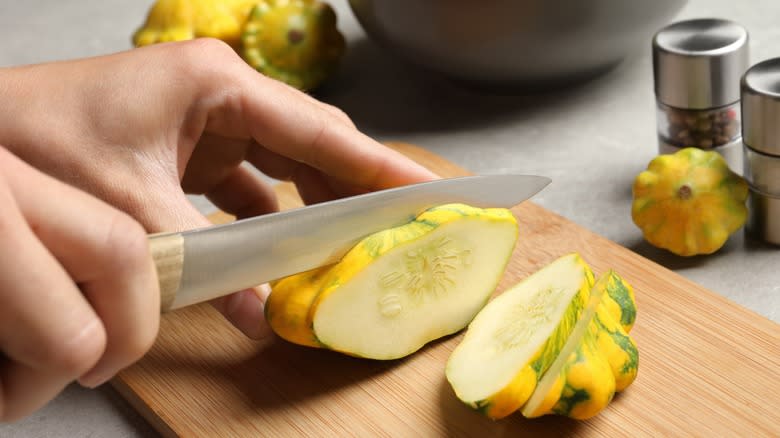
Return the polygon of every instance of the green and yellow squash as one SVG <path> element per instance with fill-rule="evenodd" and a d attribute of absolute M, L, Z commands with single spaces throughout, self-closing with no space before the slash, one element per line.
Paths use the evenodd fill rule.
<path fill-rule="evenodd" d="M 548 414 L 557 414 L 581 420 L 595 416 L 609 404 L 615 393 L 628 387 L 635 379 L 638 368 L 638 350 L 619 322 L 620 314 L 636 312 L 634 301 L 628 294 L 630 286 L 612 270 L 597 281 L 590 293 L 588 306 L 560 354 L 538 385 L 536 390 L 522 410 L 523 415 L 530 418 Z M 613 302 L 623 303 L 624 307 L 611 306 Z"/>
<path fill-rule="evenodd" d="M 251 66 L 263 74 L 305 91 L 311 90 L 317 87 L 335 72 L 346 49 L 346 43 L 336 24 L 336 13 L 329 4 L 318 0 L 157 0 L 150 9 L 142 26 L 135 31 L 132 37 L 133 44 L 138 47 L 159 43 L 186 40 L 205 37 L 220 39 L 228 44 Z"/>
<path fill-rule="evenodd" d="M 645 239 L 654 246 L 666 249 L 675 254 L 685 256 L 713 253 L 722 247 L 730 235 L 744 225 L 747 217 L 746 201 L 748 194 L 748 186 L 745 180 L 729 168 L 724 158 L 717 151 L 707 151 L 695 148 L 684 148 L 673 154 L 659 155 L 650 162 L 647 168 L 636 177 L 633 186 L 632 220 L 642 231 Z"/>
<path fill-rule="evenodd" d="M 241 53 L 246 62 L 260 72 L 302 90 L 310 90 L 315 88 L 335 72 L 346 48 L 344 36 L 337 30 L 335 11 L 326 3 L 313 0 L 264 0 L 258 2 L 251 12 L 242 32 L 242 48 Z"/>
<path fill-rule="evenodd" d="M 150 9 L 144 23 L 133 35 L 132 40 L 134 45 L 138 47 L 157 43 L 188 40 L 203 37 L 217 38 L 238 49 L 243 28 L 250 11 L 258 2 L 258 0 L 157 0 Z"/>
<path fill-rule="evenodd" d="M 554 413 L 577 419 L 590 418 L 603 410 L 611 401 L 615 393 L 628 387 L 636 378 L 638 367 L 638 349 L 627 333 L 635 321 L 636 311 L 633 288 L 614 271 L 609 271 L 594 284 L 590 268 L 578 254 L 570 254 L 554 261 L 494 299 L 474 319 L 462 341 L 453 352 L 447 364 L 446 375 L 457 397 L 469 406 L 494 419 L 505 417 L 520 409 L 524 416 L 531 418 Z"/>
<path fill-rule="evenodd" d="M 481 311 L 469 326 L 462 342 L 455 348 L 446 365 L 446 376 L 458 398 L 468 405 L 495 419 L 506 417 L 524 405 L 533 392 L 538 382 L 559 354 L 587 305 L 588 295 L 594 280 L 591 269 L 578 254 L 569 254 L 558 259 L 495 298 Z"/>

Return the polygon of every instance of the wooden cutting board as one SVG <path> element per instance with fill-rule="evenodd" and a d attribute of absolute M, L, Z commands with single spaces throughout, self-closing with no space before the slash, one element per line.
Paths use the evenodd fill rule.
<path fill-rule="evenodd" d="M 454 335 L 429 345 L 406 359 L 384 362 L 359 359 L 327 351 L 297 346 L 275 338 L 260 342 L 247 341 L 208 305 L 198 305 L 164 315 L 157 343 L 144 359 L 112 380 L 115 386 L 163 435 L 192 437 L 257 436 L 287 437 L 300 436 L 486 437 L 493 436 L 662 436 L 743 437 L 780 436 L 780 326 L 672 272 L 529 201 L 513 209 L 520 223 L 520 240 L 497 291 L 501 291 L 565 253 L 578 251 L 598 274 L 613 267 L 635 287 L 639 315 L 632 334 L 640 350 L 639 375 L 634 384 L 616 398 L 606 410 L 591 420 L 580 422 L 552 416 L 529 421 L 516 414 L 501 421 L 490 421 L 457 401 L 444 377 L 444 363 L 463 334 Z M 393 146 L 443 176 L 461 176 L 468 172 L 424 150 L 404 144 Z M 301 205 L 291 184 L 284 184 L 277 189 L 284 208 Z M 219 223 L 230 219 L 220 213 L 211 218 Z"/>

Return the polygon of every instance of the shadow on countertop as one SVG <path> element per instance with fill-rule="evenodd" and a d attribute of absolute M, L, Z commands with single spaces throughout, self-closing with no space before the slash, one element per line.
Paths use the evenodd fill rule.
<path fill-rule="evenodd" d="M 504 87 L 498 88 L 483 84 L 468 84 L 451 80 L 437 74 L 411 65 L 366 38 L 351 41 L 338 74 L 314 93 L 316 98 L 340 108 L 348 114 L 360 129 L 379 135 L 384 134 L 445 131 L 457 127 L 480 127 L 509 119 L 514 120 L 533 117 L 568 106 L 608 84 L 612 72 L 603 72 L 595 78 L 584 78 L 571 85 L 553 90 L 548 86 L 543 86 L 533 92 L 526 89 Z"/>
<path fill-rule="evenodd" d="M 636 241 L 626 244 L 627 248 L 667 268 L 675 271 L 693 268 L 716 262 L 718 260 L 727 257 L 735 257 L 746 250 L 752 253 L 773 253 L 777 251 L 777 247 L 754 238 L 746 234 L 744 228 L 733 233 L 722 247 L 712 254 L 685 257 L 676 255 L 664 249 L 658 248 L 644 240 L 639 232 Z"/>

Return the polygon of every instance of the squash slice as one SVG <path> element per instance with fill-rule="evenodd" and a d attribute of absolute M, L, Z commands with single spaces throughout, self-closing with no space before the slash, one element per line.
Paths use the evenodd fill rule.
<path fill-rule="evenodd" d="M 321 277 L 328 272 L 328 268 L 319 268 L 279 280 L 272 285 L 272 292 L 268 297 L 265 304 L 265 319 L 276 333 L 284 339 L 297 344 L 314 347 L 321 347 L 312 330 L 308 318 L 310 308 L 319 291 L 317 287 Z"/>
<path fill-rule="evenodd" d="M 597 341 L 599 351 L 605 355 L 612 369 L 615 379 L 617 392 L 624 390 L 634 381 L 637 375 L 639 357 L 637 345 L 615 316 L 609 312 L 605 306 L 600 306 L 595 317 L 595 322 L 599 328 L 599 335 Z"/>
<path fill-rule="evenodd" d="M 446 376 L 459 399 L 493 419 L 506 417 L 523 406 L 534 391 L 538 382 L 559 354 L 581 317 L 588 304 L 589 291 L 594 281 L 592 271 L 578 254 L 569 254 L 558 259 L 528 277 L 490 302 L 477 316 L 470 325 L 463 340 L 452 353 L 446 366 Z"/>
<path fill-rule="evenodd" d="M 609 404 L 616 392 L 624 389 L 631 384 L 636 376 L 638 355 L 636 347 L 619 322 L 620 315 L 627 314 L 634 315 L 636 311 L 630 285 L 612 270 L 599 279 L 591 290 L 588 305 L 559 355 L 540 381 L 531 397 L 522 410 L 523 415 L 530 418 L 548 414 L 558 414 L 581 420 L 595 416 Z M 622 336 L 620 343 L 615 341 L 616 336 Z"/>
<path fill-rule="evenodd" d="M 287 340 L 304 345 L 327 348 L 356 356 L 374 359 L 395 359 L 409 355 L 430 341 L 458 331 L 465 327 L 489 299 L 504 271 L 517 240 L 518 232 L 516 219 L 508 209 L 481 209 L 459 204 L 448 204 L 429 209 L 408 224 L 379 232 L 365 238 L 355 246 L 336 265 L 282 279 L 274 285 L 266 308 L 267 318 L 273 330 Z"/>

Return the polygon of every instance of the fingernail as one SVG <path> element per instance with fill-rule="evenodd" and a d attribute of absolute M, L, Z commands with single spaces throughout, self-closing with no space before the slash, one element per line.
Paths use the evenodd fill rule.
<path fill-rule="evenodd" d="M 113 375 L 104 375 L 102 370 L 97 369 L 93 369 L 78 379 L 78 383 L 82 386 L 92 389 L 97 387 L 105 383 L 113 377 Z"/>

